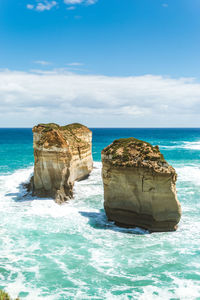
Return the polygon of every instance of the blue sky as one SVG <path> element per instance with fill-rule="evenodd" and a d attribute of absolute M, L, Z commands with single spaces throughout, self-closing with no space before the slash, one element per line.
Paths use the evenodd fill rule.
<path fill-rule="evenodd" d="M 7 127 L 13 126 L 22 127 L 32 126 L 36 123 L 53 121 L 63 123 L 78 121 L 90 126 L 106 127 L 199 127 L 200 87 L 200 62 L 199 58 L 200 48 L 200 4 L 199 0 L 42 0 L 0 0 L 0 38 L 1 42 L 0 53 L 0 127 Z M 70 114 L 67 120 L 62 110 L 67 110 Z M 12 107 L 11 112 L 7 110 L 8 105 Z"/>
<path fill-rule="evenodd" d="M 200 36 L 199 32 L 200 26 L 200 1 L 194 0 L 99 0 L 94 4 L 89 5 L 85 2 L 78 4 L 64 4 L 63 0 L 47 1 L 25 0 L 0 0 L 0 35 L 1 39 L 0 56 L 0 68 L 27 70 L 37 67 L 36 61 L 46 61 L 51 62 L 44 68 L 62 68 L 74 62 L 83 64 L 80 71 L 95 74 L 123 76 L 148 74 L 167 75 L 176 77 L 185 76 L 199 77 L 200 62 L 199 58 L 200 48 Z M 37 5 L 42 2 L 44 10 L 29 9 L 26 6 Z M 58 3 L 50 9 L 45 11 L 47 3 Z"/>

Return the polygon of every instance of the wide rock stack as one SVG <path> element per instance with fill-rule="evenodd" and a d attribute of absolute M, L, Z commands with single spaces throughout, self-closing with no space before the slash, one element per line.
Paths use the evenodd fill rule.
<path fill-rule="evenodd" d="M 60 126 L 51 122 L 50 124 L 40 124 L 34 127 L 33 130 L 34 164 L 34 175 L 32 181 L 32 187 L 33 195 L 36 195 L 40 197 L 53 197 L 57 203 L 61 203 L 73 197 L 73 186 L 75 181 L 84 179 L 89 175 L 93 167 L 93 163 L 91 150 L 92 142 L 92 132 L 87 127 L 77 123 L 64 126 Z"/>
<path fill-rule="evenodd" d="M 154 147 L 149 143 L 132 138 L 116 140 L 102 151 L 102 161 L 103 165 L 102 174 L 104 186 L 104 206 L 108 219 L 114 221 L 117 225 L 125 227 L 141 227 L 147 229 L 152 232 L 157 231 L 173 231 L 177 229 L 177 225 L 181 216 L 181 208 L 176 193 L 176 183 L 177 175 L 173 167 L 168 164 L 159 150 L 158 146 Z"/>

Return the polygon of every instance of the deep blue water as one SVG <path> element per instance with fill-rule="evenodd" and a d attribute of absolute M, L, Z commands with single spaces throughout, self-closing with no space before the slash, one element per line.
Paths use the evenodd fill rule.
<path fill-rule="evenodd" d="M 199 232 L 200 224 L 200 129 L 93 129 L 93 156 L 95 163 L 95 169 L 87 180 L 75 184 L 75 198 L 61 207 L 49 199 L 23 198 L 24 191 L 21 184 L 27 180 L 32 172 L 33 168 L 32 129 L 0 129 L 0 288 L 7 290 L 13 297 L 19 295 L 21 299 L 35 300 L 40 299 L 136 299 L 200 299 L 200 236 Z M 149 234 L 139 229 L 121 229 L 107 221 L 103 208 L 103 191 L 101 177 L 101 150 L 115 139 L 130 136 L 147 141 L 159 146 L 166 159 L 174 166 L 178 174 L 177 190 L 183 213 L 178 232 Z"/>
<path fill-rule="evenodd" d="M 139 139 L 147 141 L 155 145 L 159 145 L 166 159 L 177 162 L 180 161 L 194 162 L 200 160 L 200 151 L 198 151 L 198 141 L 200 144 L 200 129 L 150 129 L 116 128 L 92 128 L 93 136 L 93 157 L 95 161 L 101 161 L 101 150 L 108 145 L 115 139 L 123 137 L 135 137 Z M 29 166 L 33 164 L 32 131 L 30 128 L 24 129 L 12 129 L 0 128 L 0 172 L 2 173 L 11 172 L 15 170 Z M 191 145 L 187 143 L 194 143 L 197 142 L 197 145 Z M 188 152 L 188 144 L 190 148 Z"/>

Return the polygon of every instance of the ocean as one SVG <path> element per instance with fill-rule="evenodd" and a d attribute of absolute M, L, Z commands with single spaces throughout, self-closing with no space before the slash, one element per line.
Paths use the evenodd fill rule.
<path fill-rule="evenodd" d="M 94 170 L 89 178 L 75 184 L 74 199 L 61 206 L 57 205 L 52 199 L 40 199 L 29 196 L 24 197 L 25 193 L 22 183 L 27 182 L 33 171 L 32 129 L 0 129 L 0 289 L 6 290 L 13 297 L 18 296 L 22 299 L 34 300 L 43 299 L 55 300 L 86 299 L 138 299 L 142 300 L 167 299 L 200 299 L 200 139 L 200 129 L 100 129 L 93 129 L 93 148 Z M 179 200 L 182 206 L 182 218 L 177 232 L 159 233 L 150 233 L 139 228 L 131 229 L 119 228 L 107 220 L 103 207 L 103 189 L 101 177 L 101 150 L 116 138 L 133 136 L 159 146 L 166 159 L 176 170 L 178 174 L 177 189 Z"/>

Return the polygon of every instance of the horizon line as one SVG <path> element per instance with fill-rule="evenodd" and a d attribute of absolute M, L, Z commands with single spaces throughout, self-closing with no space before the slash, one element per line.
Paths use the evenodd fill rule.
<path fill-rule="evenodd" d="M 83 125 L 91 129 L 200 129 L 200 127 L 94 127 Z M 0 127 L 0 129 L 31 129 L 34 127 Z M 69 123 L 72 124 L 74 123 Z"/>

